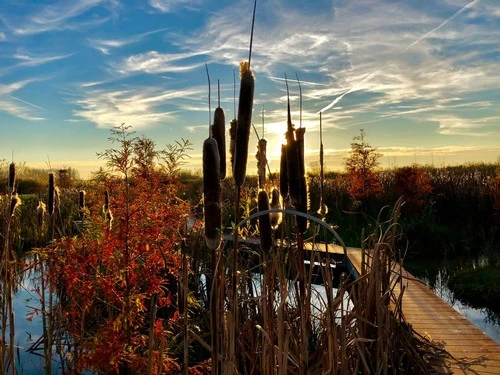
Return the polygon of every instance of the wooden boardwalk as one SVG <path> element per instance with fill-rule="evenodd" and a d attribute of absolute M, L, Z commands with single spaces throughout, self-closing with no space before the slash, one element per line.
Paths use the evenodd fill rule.
<path fill-rule="evenodd" d="M 436 374 L 500 374 L 500 345 L 493 340 L 440 298 L 428 287 L 403 269 L 406 287 L 403 297 L 403 313 L 407 322 L 421 335 L 430 339 L 434 342 L 443 343 L 443 347 L 458 361 L 450 361 L 434 369 Z M 347 248 L 347 256 L 354 269 L 361 274 L 361 250 L 357 248 Z M 338 254 L 343 252 L 342 246 L 328 246 L 328 252 Z M 324 244 L 316 250 L 325 252 Z"/>

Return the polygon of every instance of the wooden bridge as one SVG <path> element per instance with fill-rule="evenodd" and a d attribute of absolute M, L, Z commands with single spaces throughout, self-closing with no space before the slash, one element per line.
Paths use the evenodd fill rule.
<path fill-rule="evenodd" d="M 455 360 L 451 360 L 436 367 L 434 373 L 439 374 L 500 374 L 500 345 L 488 336 L 440 298 L 427 286 L 403 269 L 403 275 L 407 281 L 402 301 L 402 308 L 406 321 L 421 335 L 428 338 L 434 342 L 441 343 L 443 347 Z M 360 248 L 347 248 L 347 261 L 354 272 L 361 274 L 362 253 Z M 343 247 L 328 245 L 328 253 L 337 254 L 344 254 Z M 314 249 L 325 252 L 325 247 L 323 245 Z"/>

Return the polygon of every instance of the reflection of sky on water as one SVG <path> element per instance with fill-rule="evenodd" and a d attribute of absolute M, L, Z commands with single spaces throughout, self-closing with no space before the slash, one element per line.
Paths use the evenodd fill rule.
<path fill-rule="evenodd" d="M 13 302 L 13 306 L 15 313 L 15 338 L 16 344 L 19 348 L 19 356 L 16 360 L 18 367 L 19 373 L 26 375 L 36 375 L 40 374 L 43 368 L 43 357 L 25 351 L 42 336 L 42 320 L 40 315 L 33 317 L 32 321 L 27 321 L 27 314 L 34 310 L 27 306 L 35 307 L 39 307 L 39 298 L 33 290 L 34 288 L 33 280 L 30 278 L 25 278 L 19 287 Z M 43 349 L 39 353 L 43 355 Z"/>
<path fill-rule="evenodd" d="M 454 297 L 453 293 L 447 286 L 447 281 L 448 277 L 445 271 L 439 270 L 433 283 L 426 277 L 421 279 L 433 289 L 436 294 L 480 329 L 495 341 L 500 344 L 500 317 L 490 310 L 485 308 L 481 309 L 470 307 Z"/>

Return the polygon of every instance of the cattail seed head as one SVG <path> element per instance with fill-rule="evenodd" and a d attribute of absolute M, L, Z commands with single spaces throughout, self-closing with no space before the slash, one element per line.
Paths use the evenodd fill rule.
<path fill-rule="evenodd" d="M 49 178 L 48 199 L 48 212 L 50 216 L 54 213 L 55 199 L 55 176 L 53 172 L 49 172 Z"/>
<path fill-rule="evenodd" d="M 234 119 L 230 121 L 230 127 L 229 131 L 230 139 L 230 158 L 231 170 L 234 170 L 234 164 L 235 144 L 236 133 L 237 123 L 237 119 Z"/>
<path fill-rule="evenodd" d="M 261 248 L 264 254 L 268 254 L 270 252 L 273 243 L 272 238 L 272 234 L 271 221 L 270 214 L 263 214 L 258 217 L 259 221 L 260 242 Z M 260 189 L 258 196 L 258 211 L 260 212 L 265 211 L 270 209 L 268 195 L 266 191 Z"/>
<path fill-rule="evenodd" d="M 44 219 L 46 211 L 46 206 L 44 202 L 40 200 L 39 199 L 39 203 L 37 207 L 37 218 L 38 226 L 41 230 L 43 228 L 44 224 Z"/>
<path fill-rule="evenodd" d="M 272 197 L 270 205 L 271 210 L 272 209 L 281 209 L 280 196 L 280 192 L 278 189 L 274 188 L 272 191 Z M 282 213 L 275 212 L 270 214 L 271 224 L 273 230 L 276 230 L 277 228 L 280 224 L 282 220 Z"/>
<path fill-rule="evenodd" d="M 250 132 L 252 116 L 254 92 L 254 85 L 255 79 L 247 61 L 240 62 L 240 75 L 241 79 L 238 112 L 238 121 L 236 131 L 233 172 L 234 179 L 237 186 L 242 186 L 245 180 L 248 155 L 248 147 Z"/>
<path fill-rule="evenodd" d="M 21 199 L 16 192 L 11 197 L 10 212 L 10 216 L 14 216 L 16 210 L 22 203 Z"/>
<path fill-rule="evenodd" d="M 296 207 L 300 204 L 301 194 L 300 170 L 299 166 L 298 143 L 293 139 L 289 139 L 287 142 L 286 152 L 288 181 L 288 193 L 290 197 L 291 204 Z"/>
<path fill-rule="evenodd" d="M 61 197 L 60 190 L 58 186 L 56 186 L 54 190 L 54 209 L 57 213 L 60 209 L 61 201 Z"/>
<path fill-rule="evenodd" d="M 258 185 L 260 189 L 264 189 L 266 182 L 266 171 L 267 159 L 266 155 L 267 151 L 267 139 L 262 138 L 258 141 L 257 150 L 258 148 L 256 155 L 257 163 L 258 181 Z"/>
<path fill-rule="evenodd" d="M 105 214 L 109 209 L 109 203 L 110 201 L 109 196 L 109 192 L 110 191 L 106 190 L 104 192 L 104 198 L 103 213 Z"/>
<path fill-rule="evenodd" d="M 281 150 L 280 167 L 280 190 L 283 201 L 285 201 L 288 195 L 289 188 L 288 177 L 287 156 L 286 157 L 287 151 L 287 146 L 286 144 L 282 144 Z"/>
<path fill-rule="evenodd" d="M 16 172 L 15 163 L 11 162 L 9 166 L 9 172 L 8 187 L 11 192 L 15 190 L 16 178 Z"/>
<path fill-rule="evenodd" d="M 221 202 L 222 196 L 220 182 L 220 159 L 216 140 L 212 138 L 208 138 L 204 141 L 203 148 L 203 177 L 204 199 L 205 240 L 208 248 L 213 250 L 219 247 L 221 239 L 222 229 L 221 231 L 222 223 Z"/>
<path fill-rule="evenodd" d="M 220 179 L 224 181 L 226 174 L 226 152 L 225 129 L 225 116 L 224 112 L 222 108 L 218 107 L 215 111 L 214 118 L 214 123 L 212 126 L 212 136 L 216 141 L 218 146 L 218 150 L 220 159 Z"/>
<path fill-rule="evenodd" d="M 305 127 L 302 127 L 295 130 L 295 135 L 297 143 L 299 162 L 300 172 L 300 176 L 305 175 L 305 162 L 304 158 L 305 142 L 305 131 L 306 131 Z"/>

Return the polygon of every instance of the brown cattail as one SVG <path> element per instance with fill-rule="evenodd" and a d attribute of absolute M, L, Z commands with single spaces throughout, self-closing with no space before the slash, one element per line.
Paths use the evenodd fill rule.
<path fill-rule="evenodd" d="M 217 141 L 218 149 L 220 160 L 220 176 L 221 180 L 225 179 L 226 173 L 226 153 L 225 130 L 225 116 L 224 112 L 222 108 L 218 107 L 215 111 L 214 118 L 214 123 L 212 126 L 212 137 Z"/>
<path fill-rule="evenodd" d="M 204 211 L 205 233 L 205 240 L 208 248 L 213 250 L 219 247 L 221 239 L 221 229 L 222 225 L 221 206 L 220 167 L 220 159 L 218 151 L 218 146 L 216 140 L 212 138 L 208 138 L 204 141 L 203 148 L 203 176 L 204 198 Z"/>
<path fill-rule="evenodd" d="M 16 178 L 16 172 L 15 163 L 11 162 L 9 166 L 9 172 L 8 187 L 10 191 L 11 192 L 13 192 L 15 190 Z"/>
<path fill-rule="evenodd" d="M 49 172 L 49 178 L 48 199 L 48 212 L 50 216 L 54 213 L 55 199 L 55 176 L 53 172 Z"/>
<path fill-rule="evenodd" d="M 106 213 L 109 209 L 109 192 L 110 191 L 106 190 L 104 192 L 104 198 L 103 213 L 106 214 Z"/>
<path fill-rule="evenodd" d="M 58 186 L 56 186 L 54 192 L 54 210 L 57 212 L 59 212 L 61 203 L 61 197 L 60 190 Z"/>
<path fill-rule="evenodd" d="M 299 176 L 300 174 L 299 183 L 299 198 L 298 203 L 296 209 L 303 213 L 307 213 L 308 201 L 307 184 L 305 176 L 305 160 L 304 156 L 305 144 L 305 127 L 301 127 L 295 130 L 295 132 L 298 162 L 299 164 Z M 298 231 L 303 232 L 307 229 L 308 221 L 305 217 L 301 216 L 297 218 Z"/>
<path fill-rule="evenodd" d="M 21 199 L 20 198 L 17 193 L 14 193 L 11 197 L 10 212 L 10 216 L 14 216 L 15 212 L 15 211 L 22 203 Z"/>
<path fill-rule="evenodd" d="M 234 164 L 235 144 L 236 133 L 237 123 L 237 119 L 234 119 L 230 121 L 230 127 L 229 131 L 230 139 L 230 159 L 231 169 L 233 172 L 234 168 Z"/>
<path fill-rule="evenodd" d="M 287 140 L 286 155 L 287 162 L 288 185 L 289 189 L 288 193 L 290 197 L 290 201 L 292 205 L 296 207 L 300 203 L 301 195 L 301 188 L 299 160 L 298 149 L 298 144 L 295 140 L 293 136 Z"/>
<path fill-rule="evenodd" d="M 79 191 L 79 201 L 80 219 L 81 217 L 82 221 L 85 216 L 85 199 L 86 193 L 84 190 L 80 190 L 82 191 Z"/>
<path fill-rule="evenodd" d="M 270 252 L 273 243 L 272 238 L 272 234 L 271 221 L 270 214 L 263 214 L 258 217 L 259 221 L 260 242 L 261 248 L 264 254 L 266 254 Z M 258 196 L 258 212 L 269 210 L 270 206 L 267 192 L 263 190 L 260 190 Z"/>
<path fill-rule="evenodd" d="M 286 144 L 282 144 L 281 150 L 280 167 L 280 190 L 283 201 L 287 199 L 289 187 L 288 180 L 288 175 L 287 158 L 286 153 L 287 155 L 287 146 Z"/>
<path fill-rule="evenodd" d="M 305 160 L 304 156 L 305 144 L 305 131 L 306 131 L 305 127 L 302 127 L 295 130 L 295 136 L 297 143 L 299 162 L 300 171 L 300 175 L 303 176 L 305 175 Z"/>
<path fill-rule="evenodd" d="M 238 112 L 238 121 L 236 129 L 233 172 L 234 179 L 237 186 L 242 186 L 245 180 L 248 155 L 248 147 L 252 117 L 254 90 L 254 76 L 247 61 L 242 61 L 240 64 L 240 75 L 241 79 L 240 88 Z"/>
<path fill-rule="evenodd" d="M 40 200 L 39 199 L 39 203 L 37 207 L 37 216 L 38 226 L 41 230 L 43 228 L 44 224 L 44 219 L 46 211 L 46 206 L 44 202 Z"/>
<path fill-rule="evenodd" d="M 280 196 L 280 192 L 278 189 L 274 188 L 272 191 L 272 196 L 270 206 L 271 209 L 281 209 Z M 271 221 L 271 225 L 273 230 L 276 230 L 277 228 L 280 224 L 282 220 L 282 214 L 277 212 L 275 213 L 271 213 L 270 217 Z"/>
<path fill-rule="evenodd" d="M 267 159 L 266 155 L 267 151 L 267 140 L 263 138 L 258 140 L 257 150 L 258 148 L 256 155 L 257 163 L 258 181 L 258 185 L 260 189 L 264 189 L 266 182 L 266 173 Z"/>

